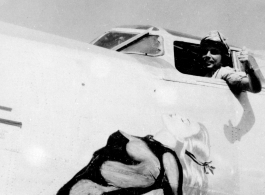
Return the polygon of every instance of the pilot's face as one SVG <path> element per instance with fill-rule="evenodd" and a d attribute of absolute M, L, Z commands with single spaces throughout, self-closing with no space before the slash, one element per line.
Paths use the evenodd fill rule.
<path fill-rule="evenodd" d="M 205 68 L 210 69 L 217 69 L 222 66 L 221 60 L 222 62 L 221 50 L 219 48 L 212 46 L 204 46 L 206 47 L 202 48 L 202 57 L 204 64 Z"/>

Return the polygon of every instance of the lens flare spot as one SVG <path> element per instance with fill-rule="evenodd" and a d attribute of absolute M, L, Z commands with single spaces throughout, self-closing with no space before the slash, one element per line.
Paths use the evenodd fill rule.
<path fill-rule="evenodd" d="M 110 70 L 110 66 L 109 62 L 105 59 L 99 59 L 101 58 L 93 60 L 91 64 L 90 63 L 90 68 L 92 75 L 98 78 L 103 78 L 107 76 L 109 74 Z"/>
<path fill-rule="evenodd" d="M 36 146 L 33 146 L 29 148 L 25 151 L 25 156 L 27 160 L 31 165 L 36 166 L 41 166 L 45 163 L 47 159 L 47 155 L 44 149 L 40 147 Z"/>
<path fill-rule="evenodd" d="M 158 102 L 166 105 L 171 105 L 176 104 L 177 100 L 178 100 L 178 96 L 177 91 L 170 87 L 162 87 L 164 88 L 157 89 L 156 92 L 156 97 Z"/>

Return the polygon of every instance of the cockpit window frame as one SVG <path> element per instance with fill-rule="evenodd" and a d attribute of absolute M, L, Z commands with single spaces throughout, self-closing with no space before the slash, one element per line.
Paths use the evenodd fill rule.
<path fill-rule="evenodd" d="M 200 66 L 201 60 L 200 62 L 199 51 L 199 44 L 182 41 L 175 41 L 173 42 L 174 52 L 174 57 L 175 61 L 174 60 L 174 65 L 178 72 L 179 72 L 182 74 L 190 75 L 200 77 L 204 77 L 205 74 L 202 72 L 194 73 L 196 70 L 196 68 L 192 71 L 189 72 L 188 69 L 189 67 L 187 66 Z M 179 46 L 177 46 L 177 44 L 182 44 L 191 45 L 191 49 L 193 47 L 197 47 L 197 55 L 195 51 L 190 51 L 189 52 L 190 48 L 186 49 L 187 51 L 186 50 L 187 53 L 190 52 L 190 56 L 187 57 L 187 61 L 191 61 L 192 65 L 187 62 L 185 65 L 187 71 L 185 72 L 185 69 L 183 65 L 179 65 L 175 62 L 177 61 L 178 61 L 176 54 L 176 49 L 179 47 L 179 49 L 183 49 Z M 231 51 L 231 67 L 235 69 L 235 71 L 240 72 L 244 72 L 242 65 L 239 61 L 236 53 L 241 51 L 241 49 L 233 47 L 230 47 Z M 264 87 L 265 84 L 265 80 L 263 75 L 259 68 L 258 64 L 256 64 L 255 67 L 254 67 L 260 78 Z M 221 79 L 216 79 L 219 80 L 224 81 Z M 254 58 L 251 54 L 250 57 L 252 57 Z M 184 70 L 181 70 L 182 67 Z M 194 55 L 193 57 L 191 56 Z"/>
<path fill-rule="evenodd" d="M 146 56 L 156 57 L 164 55 L 165 51 L 164 50 L 164 40 L 162 36 L 157 34 L 149 33 L 153 30 L 154 26 L 144 31 L 138 32 L 133 32 L 121 31 L 113 30 L 109 31 L 97 39 L 92 42 L 91 43 L 91 44 L 102 47 L 108 49 L 127 54 L 145 55 Z M 106 47 L 98 45 L 97 44 L 97 42 L 103 38 L 112 33 L 131 34 L 135 34 L 135 35 L 124 41 L 119 44 L 116 44 L 112 47 Z M 144 43 L 145 39 L 147 41 L 146 44 L 151 44 L 146 47 L 144 47 Z M 148 38 L 155 37 L 157 37 L 153 39 L 154 41 Z M 138 46 L 138 50 L 140 51 L 137 51 L 137 44 Z M 148 46 L 150 47 L 150 50 L 148 50 Z"/>
<path fill-rule="evenodd" d="M 126 42 L 132 38 L 139 35 L 139 33 L 131 32 L 114 31 L 113 31 L 109 31 L 107 32 L 92 42 L 91 43 L 91 44 L 101 47 L 108 49 L 112 49 L 118 46 L 119 45 L 123 44 L 123 42 Z M 99 43 L 102 39 L 109 35 L 114 34 L 116 33 L 117 34 L 125 34 L 123 35 L 127 34 L 129 38 L 126 39 L 126 37 L 123 41 L 121 38 L 121 43 L 115 43 L 116 42 L 120 40 L 117 39 L 113 40 L 112 42 L 114 42 L 115 44 L 111 47 L 107 47 L 100 44 Z"/>
<path fill-rule="evenodd" d="M 162 36 L 158 35 L 147 34 L 147 35 L 141 37 L 141 38 L 130 44 L 129 44 L 121 50 L 119 51 L 127 54 L 132 54 L 143 55 L 153 57 L 163 56 L 165 52 L 164 49 L 164 40 Z M 146 44 L 143 44 L 146 40 L 148 44 L 146 45 L 150 44 L 153 46 L 151 47 L 147 47 L 150 49 L 145 49 L 145 47 L 142 47 Z M 130 52 L 130 48 L 132 48 L 134 47 L 134 51 L 133 49 Z M 158 43 L 158 46 L 154 44 Z M 154 40 L 151 39 L 154 38 Z M 155 43 L 154 41 L 155 39 Z M 142 46 L 140 45 L 142 44 Z M 133 46 L 137 46 L 135 47 Z M 138 46 L 138 49 L 137 47 Z"/>

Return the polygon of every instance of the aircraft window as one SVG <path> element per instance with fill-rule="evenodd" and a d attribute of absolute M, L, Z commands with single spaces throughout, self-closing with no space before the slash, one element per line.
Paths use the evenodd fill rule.
<path fill-rule="evenodd" d="M 205 70 L 203 69 L 200 52 L 200 48 L 199 44 L 187 43 L 188 42 L 175 41 L 174 44 L 174 52 L 175 66 L 178 71 L 184 74 L 188 74 L 198 76 L 205 76 L 206 74 Z M 239 63 L 232 62 L 236 60 L 234 60 L 233 54 L 227 62 L 228 66 L 232 67 L 237 71 L 244 72 L 241 63 L 237 64 Z M 259 68 L 258 64 L 253 64 L 256 71 L 263 85 L 265 85 L 265 79 L 260 69 Z"/>
<path fill-rule="evenodd" d="M 94 43 L 94 45 L 95 45 L 109 49 L 113 48 L 114 47 L 131 38 L 136 35 L 136 33 L 132 33 L 116 32 L 110 32 L 106 34 Z"/>
<path fill-rule="evenodd" d="M 184 74 L 189 74 L 197 76 L 202 76 L 206 75 L 206 70 L 203 68 L 202 63 L 201 51 L 200 46 L 199 44 L 187 43 L 188 42 L 175 41 L 174 44 L 174 52 L 175 66 L 178 71 Z M 233 67 L 232 58 L 228 59 L 227 64 L 228 66 Z"/>
<path fill-rule="evenodd" d="M 123 49 L 122 48 L 121 52 L 126 53 L 130 53 L 148 55 L 154 56 L 161 55 L 163 52 L 163 48 L 162 39 L 160 36 L 154 35 L 148 35 L 134 42 Z"/>
<path fill-rule="evenodd" d="M 206 74 L 205 73 L 203 69 L 202 70 L 201 61 L 200 48 L 199 44 L 195 44 L 177 41 L 175 41 L 174 44 L 174 50 L 175 66 L 178 71 L 184 74 L 189 74 L 198 76 L 202 76 Z"/>

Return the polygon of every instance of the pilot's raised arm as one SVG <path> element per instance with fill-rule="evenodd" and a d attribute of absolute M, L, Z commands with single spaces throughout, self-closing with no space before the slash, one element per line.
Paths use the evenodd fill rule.
<path fill-rule="evenodd" d="M 208 35 L 203 38 L 200 43 L 203 67 L 206 71 L 206 77 L 218 78 L 226 81 L 231 88 L 236 89 L 242 91 L 249 91 L 253 93 L 257 93 L 261 91 L 262 87 L 261 82 L 254 69 L 253 68 L 253 64 L 255 63 L 255 59 L 248 55 L 248 51 L 244 48 L 242 50 L 238 55 L 238 59 L 243 65 L 245 69 L 246 75 L 235 71 L 232 67 L 230 60 L 230 49 L 228 45 L 225 41 L 225 39 L 222 34 L 217 31 L 211 31 Z"/>
<path fill-rule="evenodd" d="M 256 93 L 260 92 L 262 88 L 262 84 L 253 67 L 256 62 L 254 58 L 253 57 L 248 55 L 248 52 L 245 47 L 244 47 L 240 53 L 239 52 L 238 59 L 240 60 L 244 67 L 245 71 L 247 75 L 247 78 L 243 78 L 242 81 L 242 87 L 243 89 L 251 92 Z"/>

